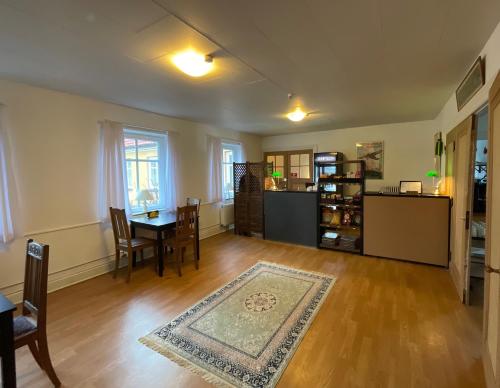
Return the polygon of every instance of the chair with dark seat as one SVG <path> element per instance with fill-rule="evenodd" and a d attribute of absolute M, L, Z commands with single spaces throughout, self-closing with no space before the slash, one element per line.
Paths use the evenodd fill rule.
<path fill-rule="evenodd" d="M 123 252 L 127 254 L 128 262 L 127 282 L 130 281 L 133 263 L 133 254 L 139 250 L 141 254 L 141 260 L 144 260 L 144 248 L 153 248 L 155 262 L 157 262 L 157 244 L 156 240 L 142 237 L 138 238 L 131 238 L 130 231 L 125 211 L 124 209 L 118 209 L 110 207 L 110 215 L 113 229 L 115 244 L 115 263 L 114 278 L 116 278 L 119 267 L 120 254 Z"/>
<path fill-rule="evenodd" d="M 177 265 L 178 275 L 182 277 L 181 267 L 181 263 L 184 259 L 184 254 L 187 247 L 192 246 L 193 248 L 193 256 L 196 269 L 200 268 L 198 264 L 199 260 L 197 247 L 198 243 L 197 233 L 198 213 L 197 206 L 177 207 L 175 235 L 163 241 L 165 245 L 173 248 Z"/>
<path fill-rule="evenodd" d="M 27 243 L 24 286 L 22 308 L 22 314 L 14 319 L 14 346 L 16 349 L 26 345 L 28 346 L 35 359 L 38 364 L 47 374 L 54 386 L 59 387 L 61 384 L 52 365 L 48 349 L 46 327 L 47 293 L 48 274 L 49 246 L 35 242 L 30 239 Z"/>

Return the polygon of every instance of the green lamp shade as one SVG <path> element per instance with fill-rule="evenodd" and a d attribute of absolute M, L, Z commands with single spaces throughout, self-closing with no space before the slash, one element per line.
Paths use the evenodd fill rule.
<path fill-rule="evenodd" d="M 272 173 L 272 177 L 276 178 L 280 178 L 282 177 L 282 173 L 280 171 L 276 171 Z"/>
<path fill-rule="evenodd" d="M 435 170 L 431 170 L 426 173 L 427 178 L 428 177 L 438 177 L 439 175 L 437 171 Z"/>

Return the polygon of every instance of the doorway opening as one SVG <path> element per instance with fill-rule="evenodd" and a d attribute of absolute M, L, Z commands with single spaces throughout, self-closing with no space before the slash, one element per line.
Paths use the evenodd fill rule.
<path fill-rule="evenodd" d="M 470 260 L 469 283 L 469 304 L 473 306 L 482 306 L 484 301 L 484 281 L 485 247 L 487 226 L 486 219 L 486 199 L 488 176 L 488 118 L 488 106 L 486 105 L 474 114 L 474 122 L 473 141 L 475 146 L 473 178 L 472 199 L 469 241 L 469 256 Z"/>

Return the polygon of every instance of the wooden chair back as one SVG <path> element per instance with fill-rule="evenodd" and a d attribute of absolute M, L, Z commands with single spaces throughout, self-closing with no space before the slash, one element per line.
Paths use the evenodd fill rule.
<path fill-rule="evenodd" d="M 186 205 L 191 206 L 196 206 L 197 208 L 197 212 L 199 216 L 200 207 L 201 203 L 201 199 L 198 198 L 188 197 L 186 203 Z"/>
<path fill-rule="evenodd" d="M 184 207 L 178 207 L 176 217 L 176 242 L 185 241 L 194 238 L 196 233 L 196 227 L 198 220 L 198 211 L 196 206 L 186 206 Z"/>
<path fill-rule="evenodd" d="M 23 315 L 31 315 L 36 319 L 38 328 L 45 326 L 46 320 L 47 294 L 48 272 L 49 250 L 49 246 L 33 241 L 31 238 L 27 243 L 23 298 L 22 311 Z"/>
<path fill-rule="evenodd" d="M 113 230 L 114 235 L 115 245 L 119 245 L 121 241 L 125 241 L 130 245 L 131 237 L 127 219 L 126 214 L 124 209 L 119 209 L 110 207 L 110 214 Z"/>

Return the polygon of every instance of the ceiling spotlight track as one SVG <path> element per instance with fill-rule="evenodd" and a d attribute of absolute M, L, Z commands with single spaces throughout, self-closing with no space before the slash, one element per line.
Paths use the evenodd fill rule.
<path fill-rule="evenodd" d="M 195 26 L 184 18 L 172 10 L 163 3 L 163 1 L 157 0 L 150 0 L 165 11 L 170 15 L 196 32 L 205 38 L 225 52 L 230 56 L 235 58 L 256 73 L 261 77 L 265 79 L 286 93 L 288 89 L 284 87 L 280 84 L 269 77 L 261 71 L 257 69 L 239 56 L 222 45 L 212 37 L 206 33 L 200 30 Z"/>

